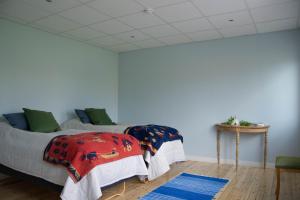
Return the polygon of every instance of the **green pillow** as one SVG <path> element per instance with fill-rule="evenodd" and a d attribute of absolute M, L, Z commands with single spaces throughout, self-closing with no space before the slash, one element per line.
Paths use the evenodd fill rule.
<path fill-rule="evenodd" d="M 113 123 L 112 121 L 106 112 L 106 110 L 104 109 L 88 108 L 86 108 L 85 111 L 88 116 L 93 124 L 98 125 L 113 125 Z"/>
<path fill-rule="evenodd" d="M 52 113 L 50 112 L 41 111 L 28 109 L 27 108 L 23 108 L 25 116 L 28 122 L 30 130 L 34 132 L 42 132 L 46 133 L 53 132 L 60 130 L 61 130 Z"/>

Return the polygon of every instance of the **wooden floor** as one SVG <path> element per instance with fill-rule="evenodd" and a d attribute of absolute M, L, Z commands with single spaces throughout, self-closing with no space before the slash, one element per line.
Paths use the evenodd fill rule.
<path fill-rule="evenodd" d="M 223 192 L 218 195 L 218 200 L 275 200 L 275 194 L 274 196 L 276 175 L 275 177 L 274 169 L 268 169 L 240 166 L 239 170 L 236 173 L 234 165 L 220 165 L 209 163 L 190 161 L 179 163 L 172 165 L 172 169 L 167 173 L 161 177 L 149 183 L 143 184 L 138 181 L 137 178 L 133 178 L 126 181 L 126 191 L 124 195 L 120 197 L 114 198 L 114 200 L 132 200 L 137 199 L 157 187 L 166 182 L 175 176 L 182 172 L 185 172 L 210 176 L 226 178 L 231 180 Z M 59 193 L 44 187 L 35 185 L 29 182 L 16 179 L 17 178 L 8 178 L 0 181 L 0 200 L 54 200 L 59 199 Z M 288 173 L 284 173 L 282 177 L 280 197 L 281 200 L 300 200 L 300 174 Z M 123 183 L 119 183 L 104 190 L 101 200 L 106 198 L 115 193 L 117 193 L 122 190 Z"/>

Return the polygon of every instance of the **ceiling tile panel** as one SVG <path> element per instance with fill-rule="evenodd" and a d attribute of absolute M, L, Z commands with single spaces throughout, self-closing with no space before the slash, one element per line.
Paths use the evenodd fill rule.
<path fill-rule="evenodd" d="M 198 10 L 193 4 L 189 2 L 184 2 L 186 3 L 182 3 L 156 9 L 154 12 L 156 14 L 168 22 L 173 22 L 185 20 L 194 18 L 198 18 L 202 16 L 200 12 Z"/>
<path fill-rule="evenodd" d="M 132 42 L 134 44 L 142 48 L 148 48 L 161 46 L 165 46 L 166 44 L 162 42 L 155 39 L 149 39 L 145 40 Z"/>
<path fill-rule="evenodd" d="M 194 3 L 201 11 L 204 15 L 208 16 L 226 13 L 236 11 L 242 10 L 246 9 L 246 5 L 244 1 L 245 0 L 192 0 Z"/>
<path fill-rule="evenodd" d="M 101 14 L 97 11 L 94 9 L 84 5 L 81 5 L 81 6 L 70 9 L 67 10 L 60 13 L 59 15 L 63 16 L 67 18 L 75 21 L 83 25 L 86 25 L 106 20 L 110 18 L 109 16 L 102 14 Z"/>
<path fill-rule="evenodd" d="M 38 29 L 42 31 L 50 32 L 51 33 L 58 34 L 58 33 L 62 34 L 62 31 L 58 31 L 54 29 L 48 28 L 50 27 L 42 26 L 41 26 L 37 24 L 31 24 L 33 23 L 30 24 L 26 24 L 33 28 Z"/>
<path fill-rule="evenodd" d="M 253 25 L 245 25 L 243 26 L 233 27 L 221 29 L 219 30 L 224 37 L 232 37 L 244 35 L 248 35 L 255 34 L 256 32 L 255 26 Z"/>
<path fill-rule="evenodd" d="M 250 8 L 254 8 L 259 7 L 272 5 L 280 3 L 288 2 L 289 1 L 294 1 L 292 0 L 246 0 L 249 7 Z"/>
<path fill-rule="evenodd" d="M 23 19 L 11 16 L 5 14 L 0 12 L 0 19 L 4 19 L 15 22 L 25 25 L 29 23 L 28 22 L 23 20 Z"/>
<path fill-rule="evenodd" d="M 193 41 L 189 39 L 189 38 L 182 34 L 178 35 L 170 36 L 159 38 L 159 40 L 169 45 L 183 43 L 187 43 Z"/>
<path fill-rule="evenodd" d="M 300 2 L 298 1 L 292 1 L 294 2 L 290 2 L 269 6 L 256 8 L 251 10 L 252 15 L 256 23 L 257 22 L 261 22 L 275 20 L 281 19 L 298 17 L 300 10 Z"/>
<path fill-rule="evenodd" d="M 135 45 L 130 43 L 125 43 L 127 44 L 122 44 L 108 47 L 106 47 L 113 51 L 120 52 L 130 51 L 135 50 L 141 48 Z"/>
<path fill-rule="evenodd" d="M 189 33 L 185 34 L 194 41 L 201 41 L 217 39 L 222 38 L 222 35 L 218 32 L 215 30 L 210 30 L 206 31 L 197 32 Z"/>
<path fill-rule="evenodd" d="M 52 2 L 48 2 L 45 0 L 24 0 L 24 1 L 29 3 L 40 8 L 47 10 L 53 13 L 56 13 L 60 11 L 74 7 L 79 5 L 82 3 L 78 0 L 53 0 Z"/>
<path fill-rule="evenodd" d="M 159 7 L 169 5 L 175 4 L 183 2 L 186 2 L 186 0 L 136 0 L 146 7 L 156 8 Z"/>
<path fill-rule="evenodd" d="M 157 17 L 153 15 L 141 12 L 139 13 L 119 18 L 119 20 L 137 29 L 153 26 L 163 24 L 165 23 Z"/>
<path fill-rule="evenodd" d="M 297 18 L 293 18 L 289 19 L 279 20 L 268 22 L 257 23 L 257 26 L 256 24 L 259 33 L 271 32 L 275 31 L 279 31 L 293 29 L 297 28 L 297 22 L 298 22 Z"/>
<path fill-rule="evenodd" d="M 175 35 L 179 34 L 180 32 L 171 26 L 166 24 L 165 25 L 161 25 L 147 28 L 143 29 L 141 29 L 141 31 L 153 37 L 162 37 L 166 36 Z"/>
<path fill-rule="evenodd" d="M 182 32 L 186 33 L 191 32 L 195 32 L 205 30 L 214 29 L 214 28 L 206 18 L 201 18 L 197 19 L 194 19 L 186 21 L 178 22 L 173 23 L 172 25 Z"/>
<path fill-rule="evenodd" d="M 78 39 L 85 40 L 91 39 L 93 38 L 105 36 L 105 34 L 91 29 L 87 27 L 84 27 L 77 29 L 66 32 L 64 33 L 67 35 L 69 35 Z"/>
<path fill-rule="evenodd" d="M 148 39 L 149 37 L 150 36 L 143 34 L 145 33 L 143 33 L 139 31 L 136 30 L 132 31 L 121 33 L 114 35 L 114 37 L 121 39 L 127 42 L 132 42 L 142 40 Z"/>
<path fill-rule="evenodd" d="M 86 4 L 93 7 L 102 12 L 107 14 L 108 15 L 113 17 L 117 17 L 130 14 L 136 13 L 141 11 L 144 9 L 141 5 L 137 3 L 133 0 L 96 0 Z"/>
<path fill-rule="evenodd" d="M 95 30 L 106 33 L 107 34 L 114 34 L 129 31 L 133 29 L 125 24 L 122 23 L 117 20 L 114 19 L 110 20 L 94 24 L 88 26 Z"/>
<path fill-rule="evenodd" d="M 300 0 L 54 0 L 50 3 L 45 0 L 0 0 L 0 17 L 22 23 L 32 27 L 64 36 L 90 44 L 110 49 L 114 51 L 121 52 L 144 48 L 156 47 L 160 46 L 216 39 L 226 37 L 230 37 L 260 33 L 279 31 L 300 28 Z M 145 8 L 154 8 L 154 14 L 143 12 Z"/>
<path fill-rule="evenodd" d="M 221 28 L 228 27 L 244 25 L 249 24 L 253 24 L 253 21 L 248 11 L 241 11 L 237 12 L 226 14 L 209 17 L 210 22 L 212 22 L 217 28 Z"/>
<path fill-rule="evenodd" d="M 50 30 L 54 32 L 63 32 L 77 28 L 81 26 L 81 25 L 65 18 L 57 15 L 53 15 L 46 18 L 44 18 L 33 23 L 34 26 L 36 26 Z"/>
<path fill-rule="evenodd" d="M 52 13 L 42 9 L 37 9 L 31 5 L 19 0 L 10 0 L 8 1 L 2 2 L 0 5 L 0 11 L 1 15 L 10 17 L 12 19 L 16 18 L 16 20 L 22 21 L 26 23 L 31 22 L 33 21 L 49 15 Z"/>
<path fill-rule="evenodd" d="M 87 3 L 95 0 L 78 0 L 82 3 Z"/>

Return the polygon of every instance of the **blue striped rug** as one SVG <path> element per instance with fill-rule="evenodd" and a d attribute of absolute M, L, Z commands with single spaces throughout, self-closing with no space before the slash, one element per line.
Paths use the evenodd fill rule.
<path fill-rule="evenodd" d="M 182 173 L 182 174 L 176 177 L 165 184 L 154 190 L 140 199 L 143 200 L 213 200 L 216 195 L 229 181 L 228 179 L 223 179 L 203 176 L 190 174 L 186 173 Z"/>

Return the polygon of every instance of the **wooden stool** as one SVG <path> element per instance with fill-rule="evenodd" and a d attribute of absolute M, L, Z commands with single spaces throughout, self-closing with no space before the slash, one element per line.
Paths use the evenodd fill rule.
<path fill-rule="evenodd" d="M 280 186 L 280 173 L 283 172 L 293 172 L 300 173 L 300 157 L 292 157 L 282 156 L 278 156 L 277 158 L 276 156 L 276 161 L 275 165 L 277 178 L 276 193 L 276 200 L 280 199 L 279 198 Z"/>

